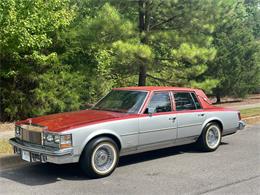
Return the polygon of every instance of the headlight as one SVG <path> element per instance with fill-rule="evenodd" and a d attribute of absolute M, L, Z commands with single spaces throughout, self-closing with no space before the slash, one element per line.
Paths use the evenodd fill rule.
<path fill-rule="evenodd" d="M 62 135 L 46 132 L 45 132 L 43 137 L 44 143 L 44 145 L 54 147 L 58 147 L 62 149 L 65 148 L 71 147 L 72 145 L 72 138 L 71 134 Z"/>
<path fill-rule="evenodd" d="M 46 139 L 46 141 L 51 142 L 53 142 L 54 139 L 52 134 L 47 134 Z"/>
<path fill-rule="evenodd" d="M 55 135 L 54 138 L 54 142 L 58 144 L 60 143 L 60 135 Z"/>

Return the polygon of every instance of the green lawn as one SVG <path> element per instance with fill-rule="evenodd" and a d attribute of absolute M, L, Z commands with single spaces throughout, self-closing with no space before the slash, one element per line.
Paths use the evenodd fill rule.
<path fill-rule="evenodd" d="M 240 110 L 240 111 L 242 118 L 251 117 L 255 116 L 260 115 L 260 107 L 256 107 L 258 108 L 252 108 Z"/>

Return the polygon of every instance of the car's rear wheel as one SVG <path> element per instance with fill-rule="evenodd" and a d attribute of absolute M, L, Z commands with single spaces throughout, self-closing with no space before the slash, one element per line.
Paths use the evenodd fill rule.
<path fill-rule="evenodd" d="M 87 145 L 84 150 L 80 159 L 80 165 L 85 174 L 91 178 L 98 178 L 105 177 L 111 174 L 115 169 L 118 163 L 119 157 L 119 152 L 117 144 L 110 138 L 106 137 L 101 137 L 93 140 L 88 144 Z"/>
<path fill-rule="evenodd" d="M 219 147 L 219 146 L 221 142 L 222 135 L 221 133 L 221 129 L 219 125 L 217 123 L 213 122 L 207 124 L 202 132 L 202 133 L 199 138 L 198 143 L 200 147 L 203 151 L 209 151 L 207 152 L 214 151 Z"/>

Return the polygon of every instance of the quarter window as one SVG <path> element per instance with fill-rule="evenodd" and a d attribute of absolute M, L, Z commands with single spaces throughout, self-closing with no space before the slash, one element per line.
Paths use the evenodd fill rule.
<path fill-rule="evenodd" d="M 177 111 L 186 110 L 195 110 L 196 108 L 196 107 L 194 103 L 193 99 L 190 93 L 175 93 L 174 96 L 176 108 Z"/>
<path fill-rule="evenodd" d="M 153 113 L 166 112 L 170 112 L 172 110 L 171 106 L 171 102 L 170 97 L 168 92 L 156 92 L 152 97 L 146 110 L 145 113 L 151 112 Z"/>
<path fill-rule="evenodd" d="M 192 96 L 195 103 L 196 109 L 201 109 L 201 106 L 196 95 L 194 94 L 196 93 L 191 93 Z"/>

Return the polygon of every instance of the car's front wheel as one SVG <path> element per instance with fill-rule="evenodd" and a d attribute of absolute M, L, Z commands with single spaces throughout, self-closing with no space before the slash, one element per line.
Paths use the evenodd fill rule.
<path fill-rule="evenodd" d="M 91 178 L 98 178 L 105 177 L 111 174 L 115 169 L 118 163 L 119 157 L 119 152 L 117 144 L 110 138 L 106 137 L 101 137 L 99 138 L 93 139 L 85 148 L 80 159 L 80 165 L 83 171 Z"/>
<path fill-rule="evenodd" d="M 221 142 L 222 135 L 221 133 L 221 129 L 219 125 L 217 123 L 213 122 L 214 123 L 209 123 L 207 124 L 202 132 L 202 133 L 199 138 L 198 143 L 200 147 L 203 151 L 208 151 L 206 152 L 214 151 L 218 148 Z"/>

